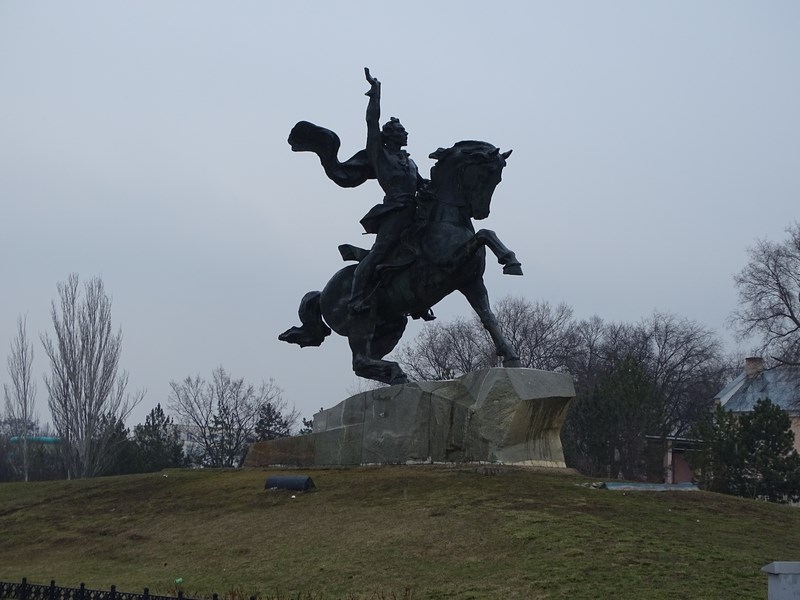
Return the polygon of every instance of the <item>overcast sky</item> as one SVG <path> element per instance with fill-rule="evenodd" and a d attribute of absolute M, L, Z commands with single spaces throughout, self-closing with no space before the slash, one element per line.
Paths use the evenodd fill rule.
<path fill-rule="evenodd" d="M 346 157 L 365 146 L 365 65 L 383 82 L 383 117 L 399 116 L 410 133 L 409 151 L 427 176 L 431 151 L 463 139 L 481 139 L 514 151 L 483 227 L 494 229 L 523 262 L 524 278 L 509 277 L 491 260 L 486 277 L 492 299 L 509 295 L 570 304 L 578 317 L 634 322 L 658 309 L 696 320 L 730 339 L 724 321 L 737 304 L 732 276 L 745 265 L 747 248 L 760 238 L 783 239 L 785 227 L 798 218 L 800 176 L 800 3 L 794 1 L 558 2 L 350 2 L 56 1 L 2 0 L 0 8 L 0 355 L 6 356 L 19 314 L 25 314 L 35 344 L 39 416 L 49 418 L 41 376 L 48 367 L 37 335 L 50 330 L 49 309 L 58 283 L 75 271 L 85 280 L 99 274 L 113 298 L 113 320 L 124 332 L 122 365 L 130 374 L 130 387 L 148 392 L 128 425 L 139 423 L 154 405 L 167 402 L 170 381 L 196 374 L 208 377 L 217 365 L 254 383 L 272 376 L 305 417 L 341 401 L 355 386 L 346 339 L 331 337 L 318 350 L 279 343 L 276 335 L 297 322 L 296 308 L 304 292 L 321 288 L 341 264 L 336 248 L 339 243 L 364 244 L 358 219 L 383 196 L 375 180 L 349 191 L 329 182 L 313 154 L 291 152 L 285 138 L 296 121 L 305 119 L 337 131 Z M 434 309 L 441 320 L 472 314 L 464 298 L 452 296 Z M 407 342 L 424 326 L 414 321 L 405 334 Z"/>

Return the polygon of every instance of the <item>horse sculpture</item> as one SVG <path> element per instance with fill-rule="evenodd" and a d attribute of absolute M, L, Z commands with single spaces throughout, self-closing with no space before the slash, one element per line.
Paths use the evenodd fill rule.
<path fill-rule="evenodd" d="M 440 149 L 429 156 L 437 161 L 431 170 L 431 180 L 427 190 L 417 193 L 417 218 L 404 240 L 377 269 L 377 283 L 370 291 L 370 311 L 356 314 L 348 307 L 355 264 L 345 267 L 334 274 L 322 291 L 309 292 L 302 299 L 299 311 L 301 326 L 291 328 L 279 336 L 280 340 L 304 346 L 319 346 L 332 331 L 348 338 L 353 357 L 353 369 L 356 375 L 394 385 L 408 382 L 408 378 L 397 363 L 382 359 L 399 343 L 409 316 L 425 318 L 436 303 L 456 290 L 462 293 L 476 312 L 490 336 L 505 367 L 520 367 L 519 357 L 503 334 L 491 309 L 483 277 L 487 247 L 494 253 L 506 274 L 522 275 L 521 266 L 514 253 L 501 242 L 493 231 L 482 229 L 476 232 L 470 220 L 488 218 L 491 199 L 511 151 L 503 153 L 487 142 L 462 141 L 447 149 Z M 344 244 L 339 250 L 345 260 L 362 260 L 368 251 Z"/>

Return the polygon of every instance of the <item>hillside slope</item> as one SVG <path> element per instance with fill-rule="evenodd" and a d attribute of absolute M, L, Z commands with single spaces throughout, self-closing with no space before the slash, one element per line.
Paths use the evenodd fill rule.
<path fill-rule="evenodd" d="M 120 591 L 175 592 L 175 578 L 182 578 L 186 594 L 260 594 L 263 598 L 297 596 L 320 598 L 766 598 L 766 577 L 759 568 L 774 560 L 797 560 L 800 547 L 800 509 L 699 492 L 626 493 L 592 489 L 585 478 L 565 473 L 535 472 L 518 469 L 420 466 L 307 471 L 319 489 L 311 494 L 264 491 L 265 476 L 278 471 L 178 471 L 77 481 L 0 485 L 0 580 L 57 581 L 60 585 L 105 588 L 115 583 Z"/>

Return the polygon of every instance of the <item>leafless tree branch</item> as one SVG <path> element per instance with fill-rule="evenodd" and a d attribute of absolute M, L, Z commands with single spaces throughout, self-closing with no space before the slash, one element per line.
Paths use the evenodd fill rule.
<path fill-rule="evenodd" d="M 7 417 L 11 433 L 19 437 L 21 441 L 21 448 L 22 470 L 24 481 L 29 481 L 29 462 L 28 439 L 35 424 L 35 416 L 34 411 L 36 391 L 36 385 L 33 380 L 32 369 L 34 355 L 32 345 L 27 338 L 26 320 L 20 316 L 17 321 L 16 337 L 12 340 L 10 353 L 7 362 L 8 373 L 11 381 L 10 385 L 4 384 L 4 393 Z"/>
<path fill-rule="evenodd" d="M 112 331 L 110 298 L 106 295 L 102 279 L 96 277 L 85 283 L 81 295 L 78 274 L 71 274 L 67 281 L 58 284 L 59 304 L 54 301 L 51 306 L 51 317 L 55 333 L 54 338 L 45 333 L 41 337 L 45 352 L 50 362 L 51 372 L 45 379 L 48 396 L 48 403 L 57 433 L 61 437 L 68 477 L 92 477 L 101 473 L 111 458 L 110 446 L 116 423 L 125 419 L 142 398 L 145 392 L 127 395 L 128 374 L 119 371 L 122 337 L 122 330 Z"/>
<path fill-rule="evenodd" d="M 742 339 L 754 336 L 760 341 L 757 351 L 778 364 L 800 365 L 800 222 L 787 228 L 787 238 L 780 243 L 762 240 L 748 250 L 749 262 L 734 279 L 738 292 L 740 308 L 733 313 L 730 320 Z"/>
<path fill-rule="evenodd" d="M 237 467 L 243 459 L 247 448 L 253 439 L 260 409 L 266 404 L 271 404 L 287 421 L 290 427 L 294 427 L 299 416 L 295 409 L 288 410 L 287 403 L 282 397 L 282 392 L 272 379 L 262 382 L 258 388 L 239 379 L 232 379 L 222 366 L 213 371 L 211 382 L 198 376 L 185 378 L 182 382 L 171 382 L 171 392 L 167 406 L 181 424 L 189 426 L 199 447 L 200 456 L 194 458 L 209 467 Z"/>

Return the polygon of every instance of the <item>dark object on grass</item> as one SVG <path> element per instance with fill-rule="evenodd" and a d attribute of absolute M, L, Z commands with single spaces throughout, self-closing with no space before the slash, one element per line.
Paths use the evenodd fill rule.
<path fill-rule="evenodd" d="M 312 479 L 308 476 L 271 476 L 266 479 L 265 489 L 270 490 L 287 490 L 307 492 L 315 490 L 316 487 Z"/>

